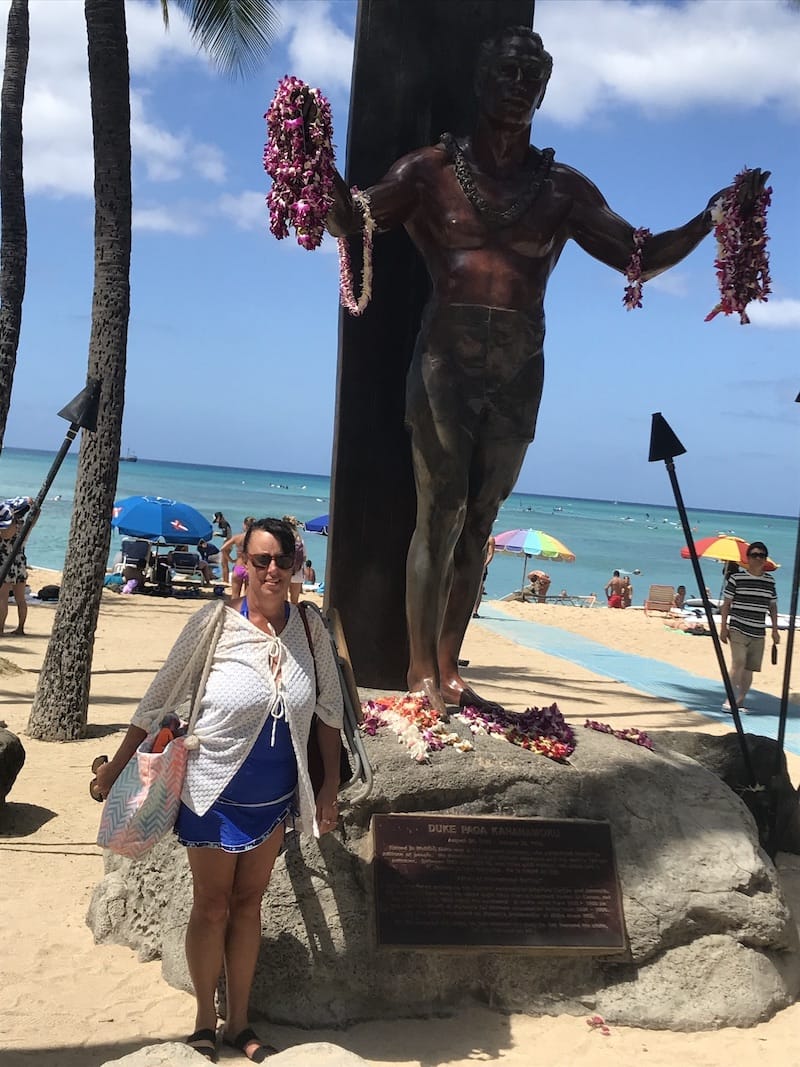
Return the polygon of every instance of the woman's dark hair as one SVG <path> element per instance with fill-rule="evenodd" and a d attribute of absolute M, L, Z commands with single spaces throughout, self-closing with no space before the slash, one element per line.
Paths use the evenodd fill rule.
<path fill-rule="evenodd" d="M 261 531 L 271 534 L 279 543 L 283 554 L 294 556 L 295 548 L 295 533 L 289 524 L 280 519 L 272 518 L 263 518 L 254 521 L 249 525 L 244 535 L 242 546 L 244 552 L 248 552 L 248 544 L 253 531 Z"/>

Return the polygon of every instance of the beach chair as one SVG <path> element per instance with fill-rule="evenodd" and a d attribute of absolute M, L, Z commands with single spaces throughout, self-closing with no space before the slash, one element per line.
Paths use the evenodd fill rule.
<path fill-rule="evenodd" d="M 649 591 L 648 595 L 644 603 L 644 610 L 646 615 L 655 612 L 670 613 L 674 604 L 675 590 L 674 586 L 658 585 L 651 585 Z"/>
<path fill-rule="evenodd" d="M 120 550 L 121 560 L 114 565 L 113 573 L 122 575 L 126 567 L 136 567 L 143 562 L 147 568 L 150 563 L 151 545 L 149 541 L 141 539 L 126 539 L 121 542 Z"/>
<path fill-rule="evenodd" d="M 182 584 L 186 586 L 195 587 L 203 584 L 204 577 L 200 567 L 200 557 L 198 553 L 185 551 L 172 551 L 171 558 L 170 576 L 172 584 Z"/>

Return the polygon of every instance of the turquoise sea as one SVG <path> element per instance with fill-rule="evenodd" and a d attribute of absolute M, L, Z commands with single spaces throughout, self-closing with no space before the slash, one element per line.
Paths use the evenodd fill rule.
<path fill-rule="evenodd" d="M 642 603 L 651 584 L 686 585 L 689 596 L 698 592 L 690 562 L 679 557 L 685 542 L 675 508 L 643 503 L 573 499 L 513 493 L 505 503 L 495 525 L 495 532 L 528 527 L 543 530 L 564 542 L 577 556 L 573 564 L 525 561 L 520 557 L 498 552 L 490 568 L 486 585 L 488 597 L 499 597 L 520 586 L 524 571 L 537 566 L 551 574 L 551 595 L 565 589 L 573 595 L 601 594 L 614 568 L 631 573 L 635 604 Z M 237 532 L 246 514 L 280 516 L 290 514 L 305 522 L 330 511 L 330 479 L 326 476 L 239 468 L 192 465 L 140 459 L 137 463 L 120 462 L 117 498 L 146 493 L 186 501 L 211 519 L 214 511 L 222 511 Z M 768 545 L 771 557 L 783 565 L 775 572 L 781 610 L 788 610 L 798 525 L 796 518 L 688 509 L 696 539 L 721 532 L 731 532 L 750 540 L 760 539 Z M 63 566 L 73 502 L 78 448 L 66 457 L 29 539 L 27 554 L 30 564 L 61 570 Z M 0 456 L 0 497 L 37 494 L 53 461 L 54 453 L 6 448 Z M 328 538 L 318 534 L 305 534 L 306 547 L 319 579 L 324 575 Z M 704 579 L 714 596 L 720 592 L 722 567 L 718 562 L 704 561 Z M 118 551 L 120 536 L 113 532 L 111 555 Z M 375 527 L 375 540 L 380 543 L 381 530 Z"/>

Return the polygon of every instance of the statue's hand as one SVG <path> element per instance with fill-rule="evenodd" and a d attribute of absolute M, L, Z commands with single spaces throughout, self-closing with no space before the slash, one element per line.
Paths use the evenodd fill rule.
<path fill-rule="evenodd" d="M 752 213 L 757 200 L 762 193 L 770 176 L 770 172 L 756 168 L 747 172 L 737 190 L 738 201 L 742 215 L 746 217 Z"/>
<path fill-rule="evenodd" d="M 764 171 L 756 168 L 747 172 L 737 189 L 737 197 L 742 215 L 747 216 L 752 212 L 755 202 L 761 194 L 770 176 L 771 171 Z M 733 187 L 729 186 L 718 191 L 709 199 L 706 211 L 710 211 L 719 199 L 729 193 Z"/>
<path fill-rule="evenodd" d="M 307 86 L 303 91 L 302 115 L 306 128 L 311 124 L 317 120 L 319 112 L 317 104 L 313 96 Z"/>

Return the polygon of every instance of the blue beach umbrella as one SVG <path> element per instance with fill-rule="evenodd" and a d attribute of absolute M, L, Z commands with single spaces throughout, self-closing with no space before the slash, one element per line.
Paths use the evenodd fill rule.
<path fill-rule="evenodd" d="M 314 519 L 308 521 L 304 524 L 306 531 L 320 533 L 326 535 L 328 534 L 329 520 L 329 515 L 325 514 Z"/>
<path fill-rule="evenodd" d="M 110 523 L 123 535 L 156 541 L 160 539 L 169 544 L 195 544 L 202 539 L 210 539 L 212 535 L 212 526 L 208 519 L 191 506 L 183 502 L 156 496 L 134 496 L 115 502 Z"/>

